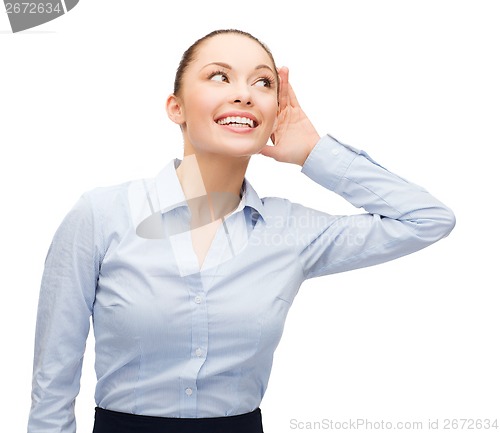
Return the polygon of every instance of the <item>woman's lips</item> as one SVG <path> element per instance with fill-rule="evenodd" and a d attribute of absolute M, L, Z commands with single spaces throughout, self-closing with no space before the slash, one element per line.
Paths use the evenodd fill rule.
<path fill-rule="evenodd" d="M 220 125 L 235 124 L 244 125 L 247 127 L 253 128 L 258 127 L 259 123 L 257 119 L 253 114 L 249 112 L 237 111 L 227 112 L 222 114 L 218 116 L 213 120 Z"/>
<path fill-rule="evenodd" d="M 256 124 L 254 120 L 247 117 L 241 116 L 226 116 L 216 121 L 220 125 L 227 125 L 231 124 L 235 126 L 247 127 L 254 128 Z"/>
<path fill-rule="evenodd" d="M 255 129 L 257 127 L 251 127 L 247 125 L 235 124 L 221 124 L 217 123 L 218 126 L 232 132 L 243 134 L 252 133 Z"/>

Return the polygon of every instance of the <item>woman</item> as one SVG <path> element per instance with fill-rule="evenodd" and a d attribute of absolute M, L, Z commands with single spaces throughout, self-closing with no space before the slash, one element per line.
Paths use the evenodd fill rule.
<path fill-rule="evenodd" d="M 74 409 L 90 315 L 94 324 L 97 375 L 95 433 L 218 432 L 263 432 L 259 406 L 268 382 L 274 350 L 279 342 L 287 312 L 303 280 L 376 264 L 414 252 L 448 235 L 454 225 L 454 213 L 423 189 L 391 173 L 359 151 L 327 136 L 321 138 L 298 104 L 285 67 L 278 70 L 268 49 L 250 34 L 235 30 L 211 32 L 186 51 L 177 72 L 173 94 L 168 98 L 166 107 L 170 119 L 181 127 L 184 143 L 184 159 L 172 161 L 154 178 L 93 190 L 83 195 L 59 227 L 48 254 L 41 288 L 36 337 L 30 432 L 75 432 Z M 281 162 L 299 164 L 308 177 L 368 212 L 362 215 L 333 216 L 278 198 L 259 198 L 244 176 L 251 156 L 259 153 Z M 266 146 L 270 136 L 274 146 Z"/>

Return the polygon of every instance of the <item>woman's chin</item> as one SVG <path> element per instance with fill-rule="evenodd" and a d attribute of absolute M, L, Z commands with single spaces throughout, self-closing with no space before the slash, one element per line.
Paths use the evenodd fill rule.
<path fill-rule="evenodd" d="M 217 154 L 221 156 L 238 158 L 239 157 L 249 157 L 253 155 L 258 154 L 264 146 L 264 145 L 260 143 L 256 143 L 255 141 L 247 142 L 243 140 L 235 140 L 234 142 L 222 144 L 215 149 L 213 149 L 213 153 Z"/>
<path fill-rule="evenodd" d="M 254 144 L 253 146 L 249 146 L 245 147 L 242 146 L 238 147 L 232 147 L 228 149 L 227 149 L 223 152 L 222 153 L 229 157 L 251 157 L 251 156 L 259 153 L 263 146 L 257 146 Z"/>

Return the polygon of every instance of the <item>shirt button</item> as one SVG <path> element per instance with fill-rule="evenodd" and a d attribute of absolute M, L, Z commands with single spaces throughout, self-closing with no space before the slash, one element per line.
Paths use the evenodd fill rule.
<path fill-rule="evenodd" d="M 201 348 L 197 348 L 195 352 L 195 353 L 197 357 L 201 357 L 203 352 Z"/>
<path fill-rule="evenodd" d="M 190 388 L 186 388 L 185 393 L 187 394 L 185 395 L 191 396 L 193 394 L 193 390 Z"/>
<path fill-rule="evenodd" d="M 196 296 L 194 299 L 194 300 L 196 304 L 200 304 L 202 300 L 203 299 L 199 296 Z"/>

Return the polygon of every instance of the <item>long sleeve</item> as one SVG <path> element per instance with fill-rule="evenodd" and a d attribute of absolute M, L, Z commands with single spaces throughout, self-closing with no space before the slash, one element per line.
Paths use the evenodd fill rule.
<path fill-rule="evenodd" d="M 294 205 L 291 210 L 296 219 L 302 217 L 302 221 L 309 221 L 300 228 L 306 238 L 300 253 L 305 279 L 373 265 L 397 258 L 421 249 L 448 235 L 455 225 L 455 217 L 451 210 L 421 187 L 410 182 L 390 172 L 375 162 L 364 152 L 343 144 L 329 136 L 325 136 L 315 146 L 303 166 L 302 172 L 322 186 L 338 194 L 358 208 L 362 207 L 368 213 L 348 216 L 332 216 L 305 208 L 299 205 Z"/>
<path fill-rule="evenodd" d="M 47 255 L 40 291 L 35 340 L 32 392 L 32 403 L 28 425 L 28 433 L 72 433 L 76 431 L 74 411 L 74 401 L 79 391 L 82 364 L 86 341 L 88 335 L 99 269 L 99 246 L 95 220 L 89 199 L 84 194 L 64 219 L 55 234 Z"/>

